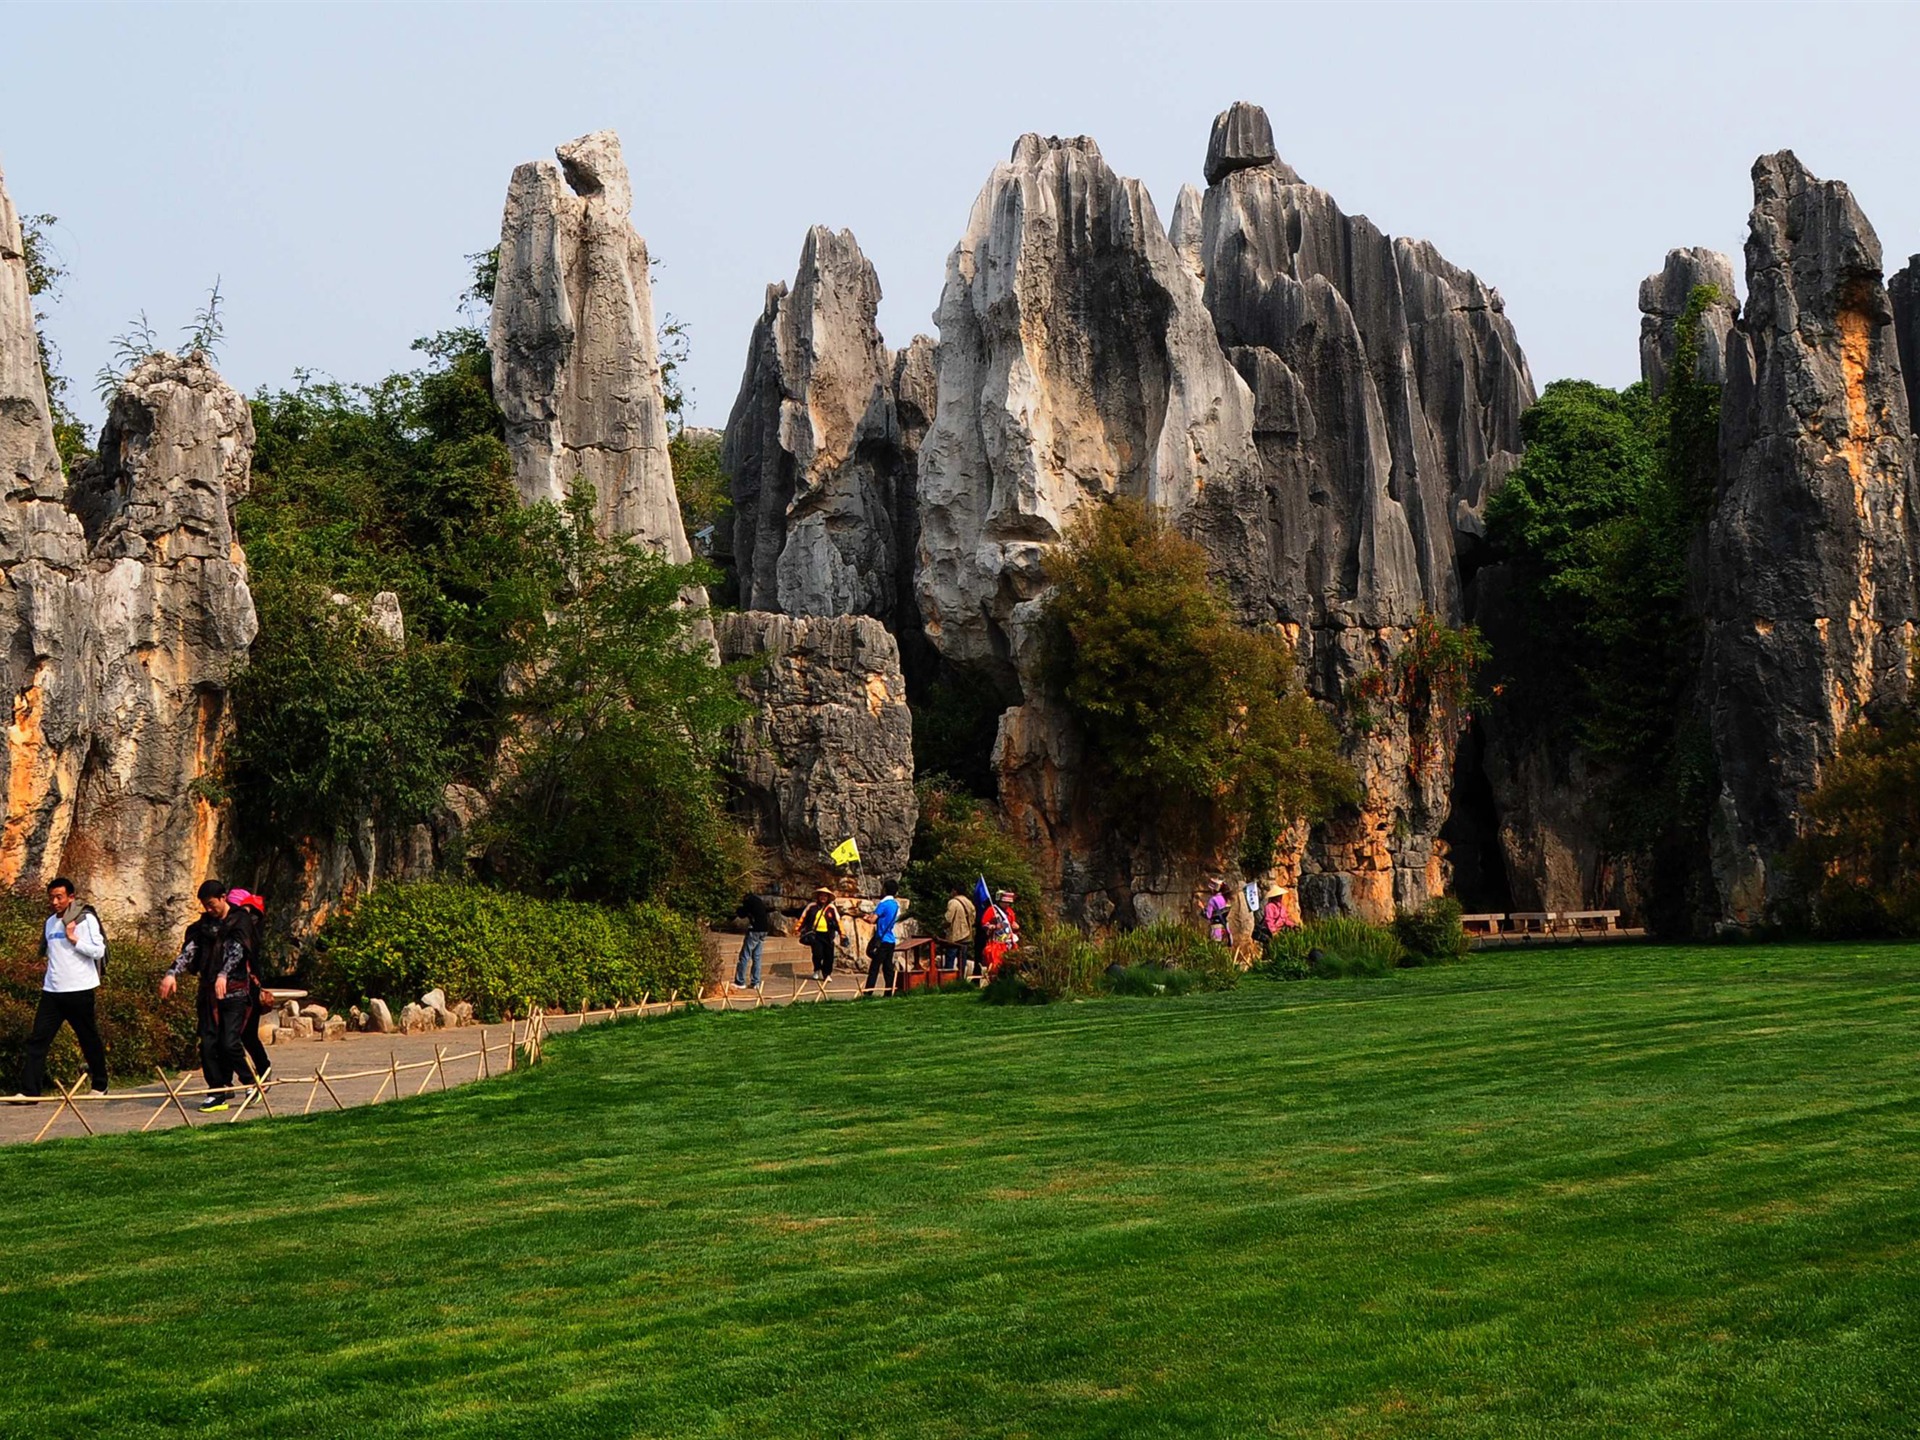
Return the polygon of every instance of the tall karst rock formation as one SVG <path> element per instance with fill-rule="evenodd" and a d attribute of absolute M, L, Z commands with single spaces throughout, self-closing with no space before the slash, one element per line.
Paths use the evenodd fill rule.
<path fill-rule="evenodd" d="M 1764 919 L 1793 889 L 1781 858 L 1798 834 L 1800 804 L 1848 723 L 1906 697 L 1916 612 L 1914 435 L 1879 242 L 1844 184 L 1818 180 L 1786 151 L 1758 159 L 1747 245 L 1747 307 L 1730 334 L 1721 431 L 1722 478 L 1705 546 L 1703 696 L 1721 783 L 1711 834 L 1713 872 L 1723 922 L 1745 924 Z"/>
<path fill-rule="evenodd" d="M 1046 581 L 1044 561 L 1082 506 L 1116 494 L 1148 500 L 1220 555 L 1265 547 L 1246 503 L 1261 483 L 1253 436 L 1253 398 L 1220 349 L 1195 276 L 1170 242 L 1142 184 L 1114 174 L 1092 140 L 1027 136 L 991 174 L 951 258 L 939 307 L 938 406 L 920 454 L 918 592 L 928 635 L 950 665 L 1026 698 L 1001 721 L 998 757 L 1003 807 L 1036 847 L 1069 909 L 1095 919 L 1185 906 L 1193 869 L 1212 857 L 1179 857 L 1119 835 L 1102 814 L 1069 727 L 1037 686 L 1031 639 Z"/>
<path fill-rule="evenodd" d="M 1484 503 L 1519 459 L 1521 416 L 1535 397 L 1530 373 L 1498 294 L 1424 242 L 1390 238 L 1363 217 L 1350 216 L 1278 158 L 1264 111 L 1242 102 L 1217 118 L 1209 146 L 1197 257 L 1220 342 L 1253 391 L 1263 492 L 1253 498 L 1266 544 L 1216 556 L 1253 618 L 1277 620 L 1295 635 L 1315 693 L 1329 701 L 1400 664 L 1423 611 L 1445 626 L 1463 620 L 1461 554 L 1479 541 Z M 1462 716 L 1386 709 L 1370 733 L 1351 737 L 1348 748 L 1367 792 L 1359 814 L 1323 826 L 1306 849 L 1301 886 L 1311 906 L 1384 916 L 1442 891 L 1446 878 L 1444 827 Z"/>
<path fill-rule="evenodd" d="M 14 709 L 3 764 L 7 810 L 0 840 L 0 884 L 36 884 L 64 869 L 118 922 L 169 929 L 192 910 L 192 891 L 211 869 L 222 842 L 222 817 L 205 792 L 228 729 L 227 686 L 258 628 L 230 510 L 248 489 L 254 435 L 249 407 L 200 356 L 151 355 L 132 370 L 113 400 L 97 458 L 80 467 L 69 489 L 55 450 L 27 285 L 20 222 L 0 183 L 0 470 L 9 484 L 0 505 L 0 569 L 5 576 L 3 667 Z"/>
<path fill-rule="evenodd" d="M 1242 103 L 1218 117 L 1207 149 L 1207 193 L 1183 190 L 1168 233 L 1139 183 L 1114 175 L 1091 140 L 1024 137 L 988 180 L 950 265 L 940 306 L 939 407 L 920 457 L 919 593 L 929 635 L 953 665 L 979 667 L 1021 687 L 1026 701 L 1003 719 L 999 754 L 1003 803 L 1042 849 L 1070 911 L 1096 919 L 1185 908 L 1196 871 L 1219 860 L 1121 840 L 1099 817 L 1072 734 L 1031 681 L 1029 636 L 1045 586 L 1044 559 L 1080 505 L 1116 493 L 1151 501 L 1202 544 L 1246 623 L 1281 626 L 1296 641 L 1311 689 L 1329 704 L 1396 662 L 1424 610 L 1448 625 L 1461 620 L 1460 543 L 1479 534 L 1481 506 L 1518 458 L 1520 420 L 1533 386 L 1497 294 L 1420 242 L 1395 241 L 1339 209 L 1277 158 L 1265 113 Z M 1361 810 L 1316 829 L 1300 857 L 1309 904 L 1383 916 L 1444 886 L 1444 824 L 1459 717 L 1389 714 L 1350 747 L 1368 794 Z"/>
<path fill-rule="evenodd" d="M 505 417 L 516 480 L 523 500 L 563 502 L 577 479 L 595 488 L 597 524 L 602 533 L 639 536 L 676 562 L 692 558 L 673 485 L 646 245 L 631 224 L 632 193 L 617 134 L 602 130 L 558 147 L 558 162 L 532 161 L 514 170 L 506 200 L 490 331 L 495 397 Z"/>
<path fill-rule="evenodd" d="M 733 550 L 743 608 L 806 616 L 871 615 L 896 625 L 912 613 L 915 449 L 926 422 L 911 394 L 906 408 L 895 397 L 931 365 L 911 347 L 896 358 L 886 347 L 875 321 L 881 292 L 877 276 L 850 231 L 816 226 L 807 233 L 793 285 L 773 284 L 752 337 L 742 383 L 727 425 L 722 464 L 730 478 L 735 508 Z M 924 353 L 932 344 L 922 338 L 914 343 Z"/>
<path fill-rule="evenodd" d="M 896 355 L 888 350 L 877 327 L 880 281 L 850 232 L 816 226 L 807 233 L 793 285 L 770 284 L 724 437 L 722 456 L 735 507 L 733 554 L 744 615 L 725 618 L 716 629 L 723 659 L 764 661 L 740 686 L 758 713 L 732 737 L 735 801 L 788 893 L 801 893 L 826 870 L 826 852 L 848 837 L 858 841 L 869 882 L 894 877 L 906 862 L 915 824 L 912 737 L 900 651 L 920 638 L 913 586 L 917 452 L 933 412 L 932 343 L 921 336 Z"/>

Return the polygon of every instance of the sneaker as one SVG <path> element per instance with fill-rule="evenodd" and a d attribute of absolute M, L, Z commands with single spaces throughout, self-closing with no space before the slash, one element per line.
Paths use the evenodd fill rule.
<path fill-rule="evenodd" d="M 816 982 L 822 981 L 823 977 L 821 972 L 816 970 L 811 974 L 811 979 Z"/>
<path fill-rule="evenodd" d="M 5 1103 L 12 1105 L 31 1105 L 36 1103 L 40 1097 L 20 1092 L 16 1092 L 7 1097 Z"/>
<path fill-rule="evenodd" d="M 223 1096 L 210 1096 L 197 1107 L 199 1113 L 214 1113 L 228 1111 L 230 1102 Z"/>
<path fill-rule="evenodd" d="M 84 1098 L 107 1098 L 109 1092 L 102 1088 L 95 1087 L 87 1091 Z"/>

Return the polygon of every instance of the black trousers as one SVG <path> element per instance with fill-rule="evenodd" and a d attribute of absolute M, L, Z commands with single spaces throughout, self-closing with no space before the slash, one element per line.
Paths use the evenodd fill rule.
<path fill-rule="evenodd" d="M 262 1012 L 259 990 L 250 992 L 250 1003 L 243 1026 L 241 1041 L 252 1068 L 252 1075 L 256 1078 L 264 1074 L 271 1064 L 259 1035 L 259 1024 Z"/>
<path fill-rule="evenodd" d="M 835 955 L 835 940 L 830 932 L 824 934 L 816 932 L 809 939 L 814 969 L 824 976 L 830 977 L 833 971 Z"/>
<path fill-rule="evenodd" d="M 875 940 L 869 946 L 870 964 L 864 988 L 872 991 L 877 978 L 884 978 L 886 992 L 891 994 L 895 987 L 895 943 Z"/>
<path fill-rule="evenodd" d="M 253 998 L 249 993 L 243 993 L 213 1000 L 210 1011 L 202 1013 L 201 1034 L 203 1067 L 209 1090 L 223 1091 L 237 1080 L 244 1080 L 248 1074 L 243 1037 Z"/>
<path fill-rule="evenodd" d="M 62 1023 L 70 1024 L 84 1057 L 95 1089 L 106 1090 L 108 1078 L 104 1046 L 96 1020 L 96 990 L 57 992 L 42 991 L 27 1046 L 23 1094 L 38 1095 L 44 1089 L 46 1057 Z"/>

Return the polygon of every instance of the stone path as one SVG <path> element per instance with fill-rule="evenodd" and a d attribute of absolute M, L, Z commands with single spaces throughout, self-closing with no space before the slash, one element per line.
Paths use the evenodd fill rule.
<path fill-rule="evenodd" d="M 0 1145 L 33 1142 L 45 1127 L 46 1139 L 104 1133 L 248 1122 L 273 1116 L 307 1113 L 395 1100 L 397 1078 L 399 1098 L 466 1083 L 506 1071 L 509 1061 L 509 1026 L 502 1023 L 409 1035 L 351 1034 L 333 1041 L 288 1041 L 269 1050 L 272 1063 L 265 1104 L 256 1098 L 242 1108 L 237 1090 L 231 1110 L 206 1116 L 194 1112 L 206 1089 L 198 1069 L 169 1077 L 183 1093 L 178 1105 L 157 1082 L 115 1091 L 106 1099 L 77 1098 L 48 1126 L 62 1100 L 52 1093 L 33 1105 L 0 1105 Z M 726 998 L 712 994 L 702 1002 L 707 1009 L 744 1011 L 760 1007 L 858 998 L 862 978 L 847 964 L 824 990 L 804 976 L 767 972 L 762 992 L 738 991 Z M 583 1015 L 554 1013 L 544 1016 L 546 1034 L 562 1033 L 611 1018 L 615 1012 L 602 1010 Z M 618 1011 L 623 1017 L 642 1013 L 637 1005 Z M 645 1013 L 663 1014 L 667 1007 L 655 1003 Z M 526 1026 L 521 1022 L 511 1032 L 517 1039 Z M 484 1062 L 480 1056 L 483 1039 L 489 1052 Z M 444 1059 L 436 1069 L 436 1046 Z M 324 1072 L 326 1086 L 314 1079 Z"/>

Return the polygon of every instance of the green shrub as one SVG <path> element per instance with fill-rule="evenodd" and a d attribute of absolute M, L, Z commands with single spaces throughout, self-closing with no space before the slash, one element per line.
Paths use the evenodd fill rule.
<path fill-rule="evenodd" d="M 1790 859 L 1812 904 L 1812 920 L 1820 933 L 1839 938 L 1920 937 L 1920 707 L 1911 707 L 1876 724 L 1863 722 L 1841 736 L 1836 756 L 1824 769 L 1818 786 L 1803 799 L 1806 830 Z"/>
<path fill-rule="evenodd" d="M 1106 972 L 1102 984 L 1107 992 L 1116 996 L 1175 997 L 1187 994 L 1198 987 L 1198 979 L 1193 972 L 1177 969 L 1166 969 L 1156 965 L 1140 965 Z"/>
<path fill-rule="evenodd" d="M 1234 988 L 1240 977 L 1229 948 L 1211 939 L 1201 927 L 1173 920 L 1163 920 L 1109 937 L 1099 949 L 1102 968 L 1118 965 L 1124 971 L 1151 968 L 1164 974 L 1178 971 L 1184 978 L 1182 991 L 1167 990 L 1163 993 L 1184 993 L 1185 989 L 1222 990 Z"/>
<path fill-rule="evenodd" d="M 1103 965 L 1099 950 L 1072 926 L 1060 925 L 1037 928 L 1028 933 L 984 993 L 991 1003 L 1041 1003 L 1090 995 L 1098 989 Z"/>
<path fill-rule="evenodd" d="M 1039 910 L 1043 894 L 1027 851 L 988 805 L 936 778 L 918 784 L 919 816 L 910 860 L 901 888 L 916 903 L 918 915 L 938 917 L 954 888 L 971 895 L 976 877 L 984 876 L 993 890 L 1010 889 L 1015 895 L 1015 913 L 1027 924 L 1046 918 Z"/>
<path fill-rule="evenodd" d="M 1401 912 L 1394 921 L 1393 932 L 1407 953 L 1406 964 L 1445 963 L 1465 958 L 1470 948 L 1467 936 L 1461 923 L 1462 905 L 1452 897 L 1434 897 L 1417 911 Z"/>
<path fill-rule="evenodd" d="M 1096 791 L 1115 825 L 1131 826 L 1145 816 L 1164 827 L 1223 838 L 1232 833 L 1276 838 L 1296 821 L 1320 819 L 1335 806 L 1358 799 L 1357 779 L 1340 756 L 1336 731 L 1297 679 L 1293 648 L 1279 631 L 1241 629 L 1227 599 L 1210 578 L 1208 552 L 1176 531 L 1157 510 L 1132 498 L 1084 508 L 1045 563 L 1052 591 L 1043 605 L 1040 635 L 1043 677 L 1073 719 L 1098 767 Z M 1250 856 L 1264 869 L 1272 856 Z"/>
<path fill-rule="evenodd" d="M 1325 978 L 1347 978 L 1385 974 L 1401 964 L 1407 952 L 1392 930 L 1351 916 L 1335 916 L 1283 931 L 1268 944 L 1263 969 L 1282 978 L 1302 978 L 1309 975 Z"/>
<path fill-rule="evenodd" d="M 438 986 L 451 1001 L 468 1000 L 486 1021 L 526 1012 L 529 1007 L 568 1008 L 693 993 L 709 976 L 698 927 L 692 921 L 649 903 L 619 909 L 569 901 L 547 901 L 471 885 L 420 883 L 388 885 L 361 899 L 351 912 L 329 922 L 320 936 L 311 983 L 335 1004 L 373 995 L 398 1005 Z"/>
<path fill-rule="evenodd" d="M 150 1081 L 155 1064 L 182 1069 L 199 1062 L 193 979 L 187 979 L 169 1002 L 158 999 L 156 982 L 173 955 L 110 926 L 110 949 L 103 983 L 95 1001 L 111 1078 L 133 1081 Z M 19 1086 L 26 1044 L 38 1004 L 44 974 L 38 946 L 48 910 L 38 895 L 0 895 L 0 1077 L 9 1091 Z M 49 1075 L 70 1081 L 84 1073 L 83 1062 L 69 1027 L 62 1027 L 48 1060 Z"/>

